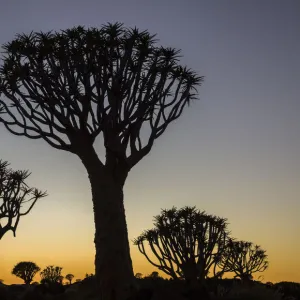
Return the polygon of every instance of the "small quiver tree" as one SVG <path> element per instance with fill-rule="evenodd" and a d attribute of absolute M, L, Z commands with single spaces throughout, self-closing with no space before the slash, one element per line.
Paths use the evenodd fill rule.
<path fill-rule="evenodd" d="M 208 276 L 210 270 L 214 269 L 215 277 L 223 270 L 216 271 L 216 266 L 219 258 L 225 246 L 228 233 L 226 219 L 221 218 L 201 212 L 194 207 L 185 207 L 178 210 L 174 207 L 172 209 L 162 210 L 162 213 L 154 218 L 154 228 L 143 232 L 139 237 L 134 240 L 134 244 L 138 246 L 139 251 L 143 254 L 150 263 L 168 275 L 175 279 L 184 278 L 188 284 L 194 284 L 198 280 L 202 283 L 204 279 Z M 153 258 L 146 251 L 147 247 Z"/>
<path fill-rule="evenodd" d="M 143 278 L 143 274 L 138 272 L 138 273 L 135 274 L 135 278 L 138 279 L 142 279 Z"/>
<path fill-rule="evenodd" d="M 74 275 L 72 274 L 68 274 L 64 277 L 69 281 L 69 284 L 71 284 L 74 277 Z"/>
<path fill-rule="evenodd" d="M 12 271 L 12 274 L 22 279 L 23 279 L 25 284 L 30 284 L 32 281 L 37 272 L 41 271 L 40 270 L 40 268 L 33 262 L 19 262 L 19 263 L 15 265 Z"/>
<path fill-rule="evenodd" d="M 0 160 L 0 240 L 4 235 L 4 234 L 11 230 L 16 237 L 16 232 L 21 216 L 27 215 L 31 210 L 37 201 L 39 199 L 46 196 L 46 192 L 42 192 L 35 188 L 31 188 L 24 182 L 31 174 L 27 171 L 14 171 L 7 167 L 9 166 L 8 162 Z"/>
<path fill-rule="evenodd" d="M 243 281 L 249 281 L 253 279 L 253 274 L 257 272 L 261 272 L 265 271 L 269 267 L 269 263 L 267 259 L 266 251 L 262 249 L 259 245 L 254 245 L 253 243 L 244 241 L 238 241 L 230 239 L 227 244 L 224 253 L 221 258 L 218 264 L 223 269 L 225 265 L 228 271 L 235 273 L 235 278 L 239 278 Z"/>
<path fill-rule="evenodd" d="M 63 278 L 62 274 L 61 276 L 62 267 L 54 266 L 50 265 L 52 266 L 47 266 L 40 274 L 42 280 L 40 281 L 43 283 L 61 283 Z"/>

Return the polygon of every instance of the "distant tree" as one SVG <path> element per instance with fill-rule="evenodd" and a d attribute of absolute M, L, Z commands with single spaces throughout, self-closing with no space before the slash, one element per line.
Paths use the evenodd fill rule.
<path fill-rule="evenodd" d="M 2 279 L 0 279 L 0 284 L 3 284 L 4 282 L 4 280 Z"/>
<path fill-rule="evenodd" d="M 40 269 L 34 262 L 30 262 L 24 261 L 25 262 L 20 262 L 14 266 L 13 271 L 12 269 L 12 274 L 20 278 L 25 281 L 23 282 L 26 284 L 30 284 L 32 281 L 37 272 L 41 270 Z"/>
<path fill-rule="evenodd" d="M 143 277 L 142 273 L 136 273 L 135 276 L 135 278 L 140 279 Z"/>
<path fill-rule="evenodd" d="M 90 274 L 86 273 L 85 275 L 85 279 L 86 278 L 94 277 L 95 275 L 91 273 Z"/>
<path fill-rule="evenodd" d="M 160 277 L 158 272 L 157 271 L 153 271 L 148 277 L 155 279 Z"/>
<path fill-rule="evenodd" d="M 16 237 L 16 231 L 21 217 L 29 213 L 35 204 L 37 200 L 41 198 L 46 196 L 46 193 L 38 190 L 34 188 L 29 188 L 25 181 L 31 174 L 26 171 L 14 171 L 8 168 L 9 165 L 8 162 L 0 160 L 0 240 L 4 235 L 5 233 L 11 230 Z"/>
<path fill-rule="evenodd" d="M 61 282 L 62 274 L 61 276 L 62 267 L 54 266 L 50 265 L 52 266 L 47 266 L 40 274 L 43 282 L 54 283 L 59 283 Z"/>
<path fill-rule="evenodd" d="M 81 282 L 83 280 L 79 279 L 76 279 L 75 282 Z"/>
<path fill-rule="evenodd" d="M 68 274 L 64 277 L 69 281 L 69 284 L 71 284 L 74 277 L 74 275 L 72 274 Z"/>
<path fill-rule="evenodd" d="M 156 139 L 162 135 L 170 124 L 181 116 L 184 109 L 192 100 L 197 98 L 197 88 L 204 80 L 194 72 L 178 63 L 180 51 L 175 49 L 157 46 L 155 36 L 146 31 L 141 31 L 135 28 L 125 29 L 121 23 L 106 25 L 99 29 L 94 28 L 86 29 L 81 26 L 60 32 L 20 34 L 12 41 L 3 46 L 3 61 L 0 73 L 0 120 L 12 134 L 25 136 L 32 139 L 43 139 L 54 148 L 70 152 L 78 156 L 87 170 L 92 190 L 95 225 L 96 230 L 95 237 L 96 254 L 95 265 L 101 293 L 105 299 L 111 299 L 112 295 L 122 300 L 128 297 L 127 293 L 135 284 L 129 245 L 123 198 L 123 188 L 130 170 L 151 151 Z M 105 162 L 99 159 L 94 146 L 97 136 L 101 136 L 105 150 Z"/>
<path fill-rule="evenodd" d="M 226 268 L 231 272 L 235 273 L 235 278 L 239 278 L 244 281 L 248 281 L 253 279 L 252 274 L 265 271 L 268 267 L 269 263 L 267 259 L 266 251 L 261 248 L 261 247 L 250 242 L 241 241 L 237 241 L 230 239 L 227 244 L 226 249 L 219 264 L 222 268 L 226 263 Z"/>
<path fill-rule="evenodd" d="M 58 283 L 63 284 L 64 276 L 60 275 L 62 276 L 59 276 L 58 281 Z"/>
<path fill-rule="evenodd" d="M 202 282 L 207 277 L 211 268 L 214 268 L 214 277 L 219 275 L 225 270 L 223 269 L 217 272 L 215 267 L 224 249 L 228 235 L 226 219 L 221 218 L 201 212 L 194 207 L 187 207 L 189 206 L 177 210 L 174 206 L 172 209 L 162 210 L 162 213 L 154 218 L 154 229 L 147 230 L 134 240 L 134 244 L 138 246 L 139 251 L 143 254 L 150 263 L 174 279 L 183 278 L 189 283 L 194 283 L 198 280 Z M 151 253 L 158 262 L 155 262 L 146 252 L 145 245 L 148 245 Z"/>

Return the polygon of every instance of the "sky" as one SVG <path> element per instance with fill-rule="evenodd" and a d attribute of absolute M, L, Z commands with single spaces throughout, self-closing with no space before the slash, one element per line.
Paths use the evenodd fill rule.
<path fill-rule="evenodd" d="M 268 253 L 270 264 L 269 269 L 263 273 L 264 281 L 291 281 L 300 282 L 300 217 L 300 118 L 300 58 L 300 2 L 296 0 L 279 1 L 275 0 L 213 0 L 168 1 L 120 0 L 101 1 L 91 0 L 68 0 L 62 1 L 29 0 L 25 1 L 3 0 L 0 12 L 0 44 L 10 41 L 17 33 L 66 29 L 78 25 L 98 27 L 108 22 L 123 22 L 126 27 L 135 27 L 157 34 L 158 44 L 182 49 L 181 63 L 193 69 L 200 75 L 205 76 L 205 80 L 199 91 L 199 100 L 186 109 L 180 119 L 170 125 L 164 134 L 156 142 L 150 154 L 131 170 L 125 186 L 125 204 L 129 235 L 131 241 L 144 230 L 152 227 L 154 216 L 160 213 L 161 208 L 180 207 L 190 205 L 227 219 L 233 237 L 261 245 Z M 86 171 L 78 158 L 73 154 L 51 148 L 46 142 L 12 135 L 0 123 L 0 158 L 9 161 L 13 169 L 29 169 L 32 173 L 27 183 L 48 192 L 49 196 L 40 200 L 29 215 L 22 218 L 15 238 L 11 232 L 6 234 L 0 242 L 0 277 L 7 284 L 23 282 L 11 274 L 12 267 L 19 261 L 35 261 L 42 269 L 48 265 L 57 265 L 63 267 L 63 274 L 72 273 L 77 278 L 83 278 L 86 273 L 94 273 L 94 225 L 90 187 Z M 146 275 L 155 270 L 131 243 L 131 253 L 135 271 Z"/>

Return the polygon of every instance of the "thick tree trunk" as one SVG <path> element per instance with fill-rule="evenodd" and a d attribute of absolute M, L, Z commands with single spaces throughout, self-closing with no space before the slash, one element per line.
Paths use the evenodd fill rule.
<path fill-rule="evenodd" d="M 128 173 L 125 169 L 120 177 L 115 178 L 113 173 L 107 168 L 102 165 L 95 151 L 90 151 L 81 157 L 89 175 L 91 186 L 94 210 L 95 230 L 95 244 L 96 252 L 95 263 L 96 279 L 99 284 L 100 300 L 125 300 L 132 294 L 135 287 L 134 275 L 130 253 L 127 228 L 123 198 L 123 186 Z"/>

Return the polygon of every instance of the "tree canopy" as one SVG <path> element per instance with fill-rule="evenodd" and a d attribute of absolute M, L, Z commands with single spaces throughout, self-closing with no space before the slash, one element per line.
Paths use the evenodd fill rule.
<path fill-rule="evenodd" d="M 126 164 L 131 167 L 150 151 L 154 141 L 163 133 L 169 124 L 180 116 L 185 106 L 198 95 L 196 89 L 203 81 L 203 76 L 197 76 L 195 72 L 178 64 L 180 51 L 173 48 L 157 46 L 155 36 L 146 31 L 140 31 L 136 28 L 127 29 L 120 23 L 104 25 L 101 29 L 93 28 L 86 29 L 81 26 L 59 32 L 33 32 L 29 34 L 20 34 L 12 41 L 4 45 L 3 65 L 0 70 L 0 120 L 11 133 L 36 139 L 42 138 L 55 148 L 78 153 L 80 149 L 79 140 L 92 144 L 101 132 L 104 139 L 105 147 L 121 158 L 125 158 L 127 150 Z M 140 135 L 143 125 L 151 129 L 147 140 L 142 139 Z"/>

